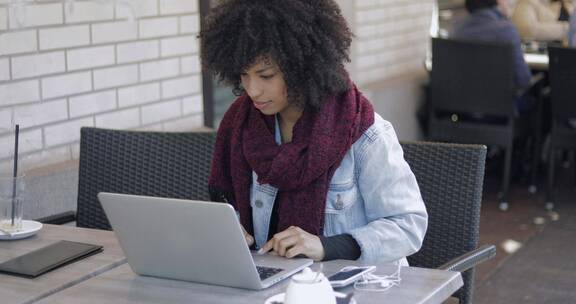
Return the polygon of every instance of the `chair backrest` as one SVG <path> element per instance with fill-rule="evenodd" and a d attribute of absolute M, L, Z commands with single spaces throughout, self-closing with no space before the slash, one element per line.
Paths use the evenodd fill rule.
<path fill-rule="evenodd" d="M 428 229 L 421 250 L 408 258 L 410 265 L 419 267 L 436 268 L 448 261 L 467 252 L 477 248 L 479 235 L 479 225 L 486 151 L 486 147 L 481 145 L 472 145 L 420 142 L 402 142 L 404 156 L 415 175 L 429 215 Z M 463 272 L 464 287 L 455 295 L 460 299 L 460 303 L 469 303 L 472 297 L 473 285 L 473 269 Z"/>
<path fill-rule="evenodd" d="M 572 48 L 549 47 L 548 51 L 549 57 L 549 74 L 551 93 L 550 92 L 553 118 L 558 121 L 565 122 L 570 118 L 576 118 L 576 88 L 574 87 L 576 83 L 576 49 Z"/>
<path fill-rule="evenodd" d="M 486 115 L 512 117 L 515 109 L 514 100 L 515 93 L 513 59 L 513 48 L 511 44 L 499 44 L 480 42 L 463 41 L 438 38 L 432 38 L 432 68 L 430 82 L 430 90 L 431 94 L 430 105 L 432 110 L 453 113 L 481 113 Z"/>
<path fill-rule="evenodd" d="M 187 199 L 209 200 L 208 181 L 215 138 L 215 132 L 194 132 L 182 133 L 127 131 L 92 128 L 81 128 L 78 196 L 77 205 L 77 226 L 111 230 L 110 225 L 97 198 L 97 193 L 104 191 L 109 192 Z"/>

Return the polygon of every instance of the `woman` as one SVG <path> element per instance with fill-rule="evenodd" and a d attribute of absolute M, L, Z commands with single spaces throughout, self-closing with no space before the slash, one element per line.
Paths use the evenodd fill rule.
<path fill-rule="evenodd" d="M 414 176 L 403 157 L 401 148 L 391 125 L 374 112 L 372 106 L 350 81 L 344 65 L 348 58 L 352 35 L 336 3 L 332 0 L 230 0 L 215 8 L 207 18 L 200 35 L 203 67 L 213 72 L 223 81 L 232 85 L 239 96 L 226 113 L 219 127 L 209 184 L 213 198 L 230 202 L 236 209 L 246 233 L 246 239 L 263 253 L 268 252 L 290 258 L 303 255 L 318 261 L 340 258 L 406 263 L 405 257 L 420 249 L 427 225 L 427 214 Z"/>
<path fill-rule="evenodd" d="M 512 17 L 512 21 L 517 27 L 521 37 L 524 40 L 553 41 L 562 41 L 566 36 L 568 29 L 568 23 L 562 13 L 564 11 L 569 10 L 570 4 L 562 0 L 551 3 L 547 0 L 519 0 L 516 4 Z"/>

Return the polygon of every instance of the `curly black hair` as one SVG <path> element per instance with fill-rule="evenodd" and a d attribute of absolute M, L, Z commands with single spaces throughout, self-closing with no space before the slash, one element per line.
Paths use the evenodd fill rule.
<path fill-rule="evenodd" d="M 309 105 L 317 109 L 330 96 L 347 90 L 351 86 L 343 63 L 351 61 L 348 54 L 353 35 L 341 13 L 340 8 L 333 0 L 225 0 L 206 17 L 199 36 L 201 40 L 201 58 L 203 68 L 215 74 L 220 81 L 233 86 L 236 95 L 244 93 L 240 83 L 240 75 L 253 65 L 259 58 L 270 58 L 277 63 L 284 76 L 288 94 L 288 100 L 303 108 Z"/>

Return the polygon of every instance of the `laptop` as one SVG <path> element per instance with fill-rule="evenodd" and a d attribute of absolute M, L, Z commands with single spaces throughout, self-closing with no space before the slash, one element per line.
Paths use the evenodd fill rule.
<path fill-rule="evenodd" d="M 131 267 L 134 272 L 141 275 L 257 290 L 266 288 L 286 278 L 312 264 L 312 259 L 289 259 L 267 254 L 261 255 L 250 251 L 247 245 L 236 212 L 230 204 L 221 203 L 109 193 L 100 192 L 98 197 Z"/>

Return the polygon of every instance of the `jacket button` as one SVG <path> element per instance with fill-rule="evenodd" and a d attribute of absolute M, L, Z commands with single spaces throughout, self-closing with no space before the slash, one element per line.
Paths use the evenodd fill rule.
<path fill-rule="evenodd" d="M 263 206 L 263 202 L 260 200 L 256 200 L 255 203 L 256 207 L 261 208 Z"/>
<path fill-rule="evenodd" d="M 344 203 L 342 202 L 340 194 L 338 194 L 337 197 L 337 201 L 336 201 L 334 206 L 336 210 L 342 210 L 344 206 Z"/>

